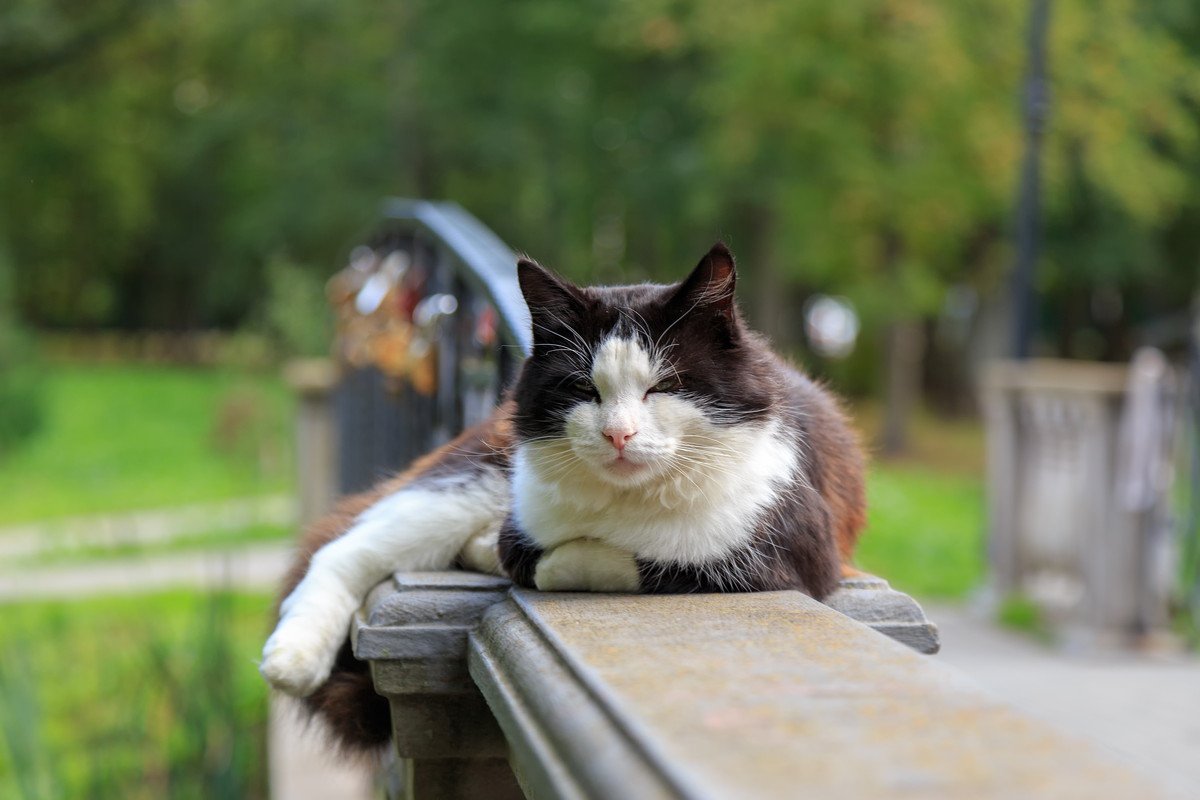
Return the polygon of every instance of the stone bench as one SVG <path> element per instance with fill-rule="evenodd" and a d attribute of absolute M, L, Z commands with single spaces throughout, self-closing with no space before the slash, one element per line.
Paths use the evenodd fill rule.
<path fill-rule="evenodd" d="M 992 797 L 1153 798 L 1155 791 L 1090 747 L 1070 740 L 990 699 L 953 670 L 917 654 L 938 649 L 936 629 L 912 600 L 870 577 L 847 581 L 826 605 L 794 592 L 729 595 L 652 596 L 540 593 L 512 587 L 503 579 L 458 572 L 398 574 L 373 592 L 354 625 L 355 653 L 370 662 L 377 690 L 390 700 L 406 798 L 599 798 Z"/>

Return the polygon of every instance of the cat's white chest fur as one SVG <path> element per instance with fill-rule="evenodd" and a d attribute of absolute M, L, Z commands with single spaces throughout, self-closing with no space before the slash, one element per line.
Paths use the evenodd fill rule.
<path fill-rule="evenodd" d="M 583 466 L 564 471 L 559 467 L 563 443 L 527 442 L 516 448 L 512 485 L 515 517 L 522 530 L 545 549 L 579 538 L 597 539 L 646 559 L 672 563 L 699 565 L 720 559 L 748 543 L 762 513 L 787 489 L 799 466 L 800 455 L 775 422 L 758 425 L 712 426 L 700 435 L 714 457 L 704 460 L 682 459 L 649 484 L 630 487 L 613 486 Z"/>

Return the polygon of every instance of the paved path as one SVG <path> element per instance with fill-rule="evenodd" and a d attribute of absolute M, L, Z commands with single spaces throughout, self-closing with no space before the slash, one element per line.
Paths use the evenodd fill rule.
<path fill-rule="evenodd" d="M 290 494 L 240 498 L 217 502 L 119 513 L 71 517 L 0 527 L 0 564 L 9 559 L 25 558 L 45 553 L 89 547 L 107 548 L 160 543 L 180 538 L 240 529 L 262 524 L 293 525 L 296 519 L 296 500 Z"/>
<path fill-rule="evenodd" d="M 223 550 L 172 553 L 163 555 L 113 559 L 56 567 L 13 569 L 0 567 L 0 603 L 28 599 L 80 598 L 103 594 L 132 594 L 160 591 L 181 587 L 214 589 L 231 588 L 273 591 L 287 566 L 291 551 L 291 544 L 270 543 Z"/>
<path fill-rule="evenodd" d="M 928 614 L 941 628 L 943 649 L 937 658 L 961 670 L 991 693 L 1069 734 L 1092 740 L 1126 762 L 1186 797 L 1200 797 L 1200 658 L 1180 655 L 1094 655 L 1071 654 L 1046 647 L 977 619 L 959 607 L 931 607 Z"/>

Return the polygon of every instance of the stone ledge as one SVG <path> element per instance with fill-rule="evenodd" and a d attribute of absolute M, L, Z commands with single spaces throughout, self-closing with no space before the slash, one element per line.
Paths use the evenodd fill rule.
<path fill-rule="evenodd" d="M 799 796 L 885 798 L 1148 798 L 1161 796 L 1137 776 L 1115 765 L 1105 752 L 1058 734 L 986 696 L 961 675 L 796 592 L 729 595 L 626 596 L 540 593 L 514 589 L 507 600 L 489 609 L 471 638 L 470 670 L 511 746 L 510 759 L 525 795 L 536 800 L 564 798 L 794 798 Z"/>
<path fill-rule="evenodd" d="M 510 756 L 520 739 L 505 736 L 468 668 L 469 637 L 490 610 L 509 605 L 508 597 L 540 596 L 536 593 L 513 589 L 506 579 L 466 572 L 397 573 L 374 590 L 358 614 L 351 632 L 355 655 L 370 662 L 375 689 L 390 703 L 396 752 L 404 761 L 405 783 L 450 786 L 449 773 L 463 776 L 462 786 L 478 785 L 479 780 L 492 787 L 488 795 L 460 794 L 464 797 L 515 797 L 521 794 L 511 774 L 507 784 L 497 778 L 497 760 Z M 859 617 L 880 631 L 887 629 L 925 653 L 937 649 L 937 632 L 916 603 L 877 578 L 864 576 L 847 581 L 828 600 L 831 605 Z M 541 686 L 541 701 L 571 703 L 578 689 L 547 675 Z M 622 601 L 653 606 L 659 599 L 629 594 Z M 586 602 L 603 595 L 559 595 Z M 733 595 L 711 595 L 712 603 Z M 621 783 L 628 785 L 633 778 L 625 774 Z"/>
<path fill-rule="evenodd" d="M 927 618 L 921 606 L 910 596 L 892 589 L 886 580 L 873 576 L 864 574 L 843 580 L 839 588 L 824 600 L 824 604 L 849 617 L 865 624 L 888 637 L 896 640 L 923 654 L 936 654 L 941 647 L 937 626 Z"/>
<path fill-rule="evenodd" d="M 961 675 L 915 653 L 937 651 L 938 634 L 916 602 L 871 575 L 848 580 L 822 604 L 796 592 L 664 596 L 543 593 L 514 588 L 504 579 L 463 572 L 398 574 L 374 590 L 351 631 L 358 657 L 369 659 L 377 690 L 390 701 L 396 745 L 412 800 L 606 798 L 790 798 L 798 796 L 897 798 L 923 797 L 1152 798 L 1156 791 L 1089 746 L 1066 738 L 982 695 Z"/>
<path fill-rule="evenodd" d="M 465 571 L 397 573 L 374 589 L 361 609 L 352 631 L 356 655 L 362 660 L 418 659 L 466 654 L 465 633 L 476 625 L 487 607 L 501 600 L 511 585 L 507 579 Z M 823 601 L 830 607 L 926 654 L 936 653 L 940 646 L 937 628 L 925 615 L 919 604 L 909 596 L 893 589 L 881 578 L 864 574 L 843 580 L 839 588 Z"/>

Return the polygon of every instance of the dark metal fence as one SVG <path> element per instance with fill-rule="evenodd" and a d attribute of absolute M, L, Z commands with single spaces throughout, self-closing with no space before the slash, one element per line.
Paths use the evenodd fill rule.
<path fill-rule="evenodd" d="M 517 284 L 514 252 L 475 218 L 454 203 L 394 199 L 385 203 L 381 221 L 363 244 L 354 251 L 340 291 L 338 358 L 344 368 L 334 396 L 338 444 L 338 490 L 343 493 L 360 491 L 487 416 L 530 346 L 527 312 Z M 338 295 L 338 278 L 334 278 L 330 294 Z"/>

